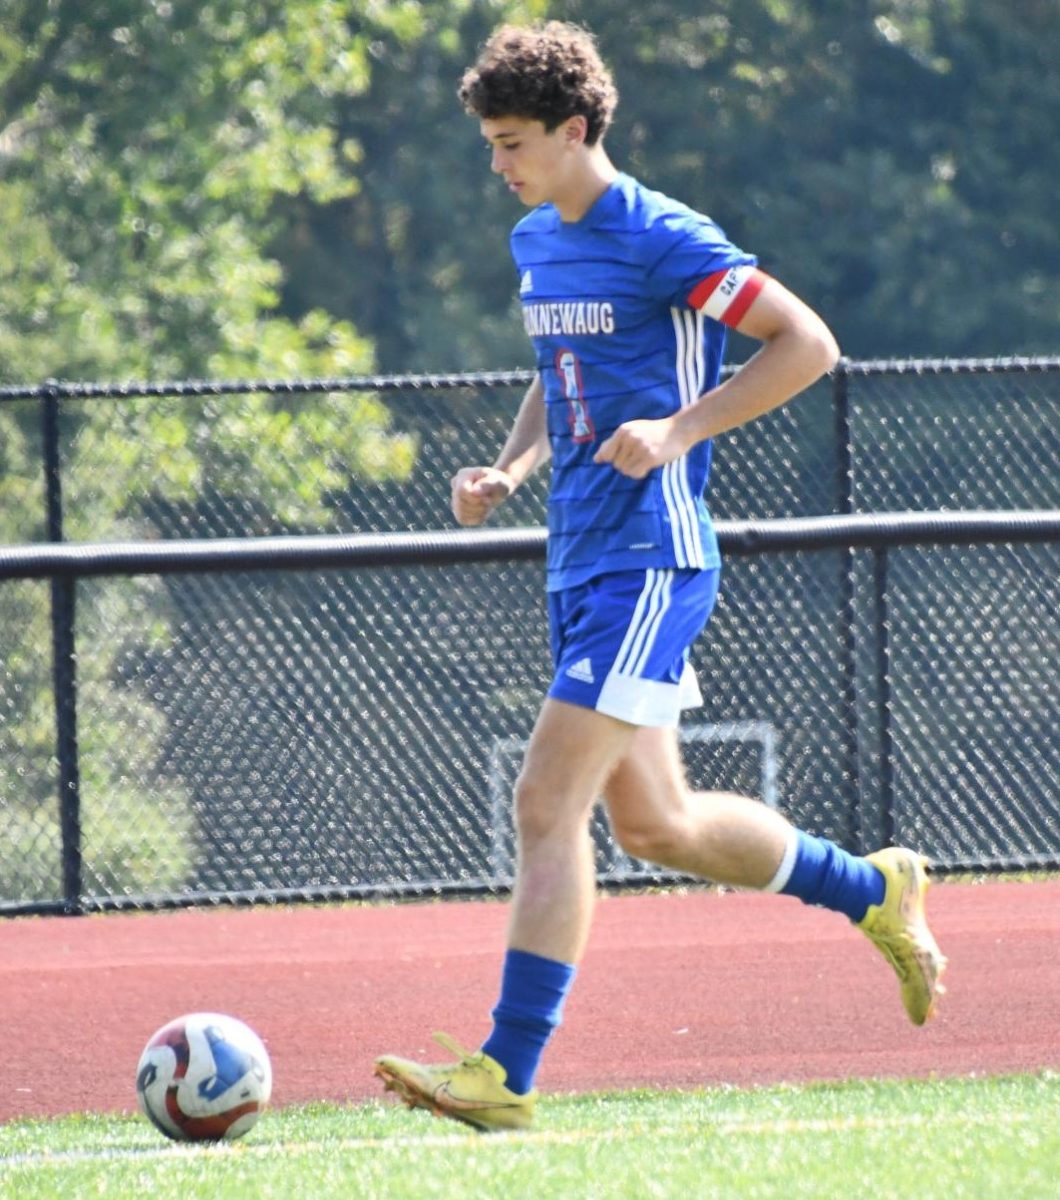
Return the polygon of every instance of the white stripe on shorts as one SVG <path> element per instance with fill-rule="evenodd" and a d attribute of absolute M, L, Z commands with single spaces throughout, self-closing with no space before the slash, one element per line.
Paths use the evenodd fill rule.
<path fill-rule="evenodd" d="M 631 645 L 642 623 L 646 607 L 651 603 L 651 597 L 655 583 L 656 569 L 648 568 L 645 573 L 645 582 L 638 600 L 631 620 L 615 660 L 612 671 L 619 671 L 623 670 L 628 658 Z"/>
<path fill-rule="evenodd" d="M 646 668 L 648 658 L 656 642 L 664 618 L 671 604 L 673 570 L 662 570 L 658 572 L 660 580 L 655 597 L 655 610 L 639 636 L 640 648 L 627 673 L 635 677 L 641 676 Z"/>
<path fill-rule="evenodd" d="M 662 620 L 670 604 L 673 570 L 649 568 L 646 572 L 645 583 L 612 670 L 617 674 L 637 677 L 643 672 L 649 654 L 655 643 Z"/>

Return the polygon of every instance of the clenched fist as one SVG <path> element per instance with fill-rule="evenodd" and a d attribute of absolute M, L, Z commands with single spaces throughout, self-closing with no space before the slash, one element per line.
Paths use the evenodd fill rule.
<path fill-rule="evenodd" d="M 515 490 L 515 483 L 505 471 L 487 467 L 472 467 L 459 470 L 451 480 L 452 493 L 451 504 L 453 513 L 459 524 L 467 526 L 481 525 L 493 510 Z"/>
<path fill-rule="evenodd" d="M 637 419 L 623 423 L 602 444 L 594 456 L 595 463 L 609 463 L 622 474 L 637 479 L 645 478 L 652 470 L 682 456 L 688 448 L 680 437 L 676 422 L 670 417 L 658 419 Z"/>

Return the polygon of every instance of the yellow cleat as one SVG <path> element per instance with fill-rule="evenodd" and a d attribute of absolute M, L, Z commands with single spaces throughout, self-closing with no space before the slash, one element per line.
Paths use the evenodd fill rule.
<path fill-rule="evenodd" d="M 531 1124 L 537 1093 L 517 1094 L 505 1087 L 506 1072 L 501 1065 L 481 1051 L 471 1053 L 463 1049 L 445 1033 L 434 1033 L 435 1040 L 460 1060 L 452 1064 L 428 1065 L 390 1055 L 384 1055 L 375 1060 L 374 1074 L 383 1080 L 388 1091 L 395 1091 L 410 1108 L 425 1108 L 437 1116 L 448 1117 L 487 1132 L 526 1128 Z"/>
<path fill-rule="evenodd" d="M 929 882 L 926 871 L 928 861 L 913 850 L 897 847 L 890 847 L 866 856 L 885 877 L 886 889 L 882 904 L 870 906 L 866 915 L 858 925 L 891 964 L 900 981 L 903 1004 L 911 1021 L 919 1026 L 934 1015 L 937 999 L 945 990 L 940 981 L 947 963 L 927 925 L 925 915 L 925 897 Z"/>

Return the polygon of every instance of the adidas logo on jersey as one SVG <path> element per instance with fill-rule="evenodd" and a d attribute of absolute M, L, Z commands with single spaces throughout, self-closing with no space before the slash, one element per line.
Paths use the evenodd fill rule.
<path fill-rule="evenodd" d="M 521 278 L 519 291 L 520 295 L 526 295 L 532 291 L 532 278 L 531 271 L 527 270 L 523 274 Z"/>
<path fill-rule="evenodd" d="M 567 675 L 579 681 L 587 683 L 594 683 L 594 678 L 591 661 L 586 657 L 571 666 L 566 672 Z"/>

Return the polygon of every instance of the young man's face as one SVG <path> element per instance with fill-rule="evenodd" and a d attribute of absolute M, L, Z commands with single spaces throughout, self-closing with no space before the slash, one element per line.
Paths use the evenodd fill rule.
<path fill-rule="evenodd" d="M 491 170 L 503 176 L 510 190 L 526 205 L 533 206 L 557 200 L 569 186 L 577 155 L 584 147 L 584 121 L 580 118 L 572 118 L 549 133 L 541 121 L 515 117 L 483 119 L 480 124 L 481 133 L 492 150 Z"/>

